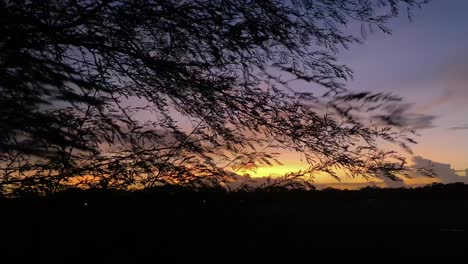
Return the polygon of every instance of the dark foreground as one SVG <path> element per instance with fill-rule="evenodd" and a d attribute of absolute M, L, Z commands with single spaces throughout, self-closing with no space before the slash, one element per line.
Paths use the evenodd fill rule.
<path fill-rule="evenodd" d="M 383 258 L 403 255 L 422 256 L 468 256 L 468 186 L 460 184 L 412 189 L 367 189 L 359 191 L 339 191 L 226 193 L 218 191 L 204 191 L 194 192 L 172 189 L 158 189 L 134 193 L 103 191 L 69 191 L 46 198 L 27 198 L 12 200 L 0 199 L 1 221 L 2 259 L 14 258 L 14 264 L 28 258 L 66 263 L 78 259 L 92 262 L 98 260 L 128 260 L 131 264 L 148 257 L 155 263 L 164 259 L 163 263 L 177 262 L 184 259 L 194 263 L 211 260 L 220 263 L 241 263 L 259 260 L 263 263 L 272 259 L 277 260 L 284 259 L 289 263 L 309 263 L 322 258 L 330 259 L 375 256 Z"/>

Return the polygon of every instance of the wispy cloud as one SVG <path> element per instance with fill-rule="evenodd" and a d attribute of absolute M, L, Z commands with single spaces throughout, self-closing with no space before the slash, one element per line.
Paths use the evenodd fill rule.
<path fill-rule="evenodd" d="M 450 128 L 452 130 L 468 130 L 468 124 L 463 124 L 465 125 L 457 126 Z"/>
<path fill-rule="evenodd" d="M 375 116 L 373 117 L 379 119 L 386 124 L 394 124 L 406 126 L 416 130 L 432 128 L 435 127 L 434 122 L 438 116 L 430 115 L 426 114 L 414 113 L 413 109 L 413 105 L 409 104 L 395 104 L 387 107 L 388 114 Z"/>
<path fill-rule="evenodd" d="M 436 80 L 433 85 L 437 85 L 442 94 L 418 108 L 418 112 L 427 112 L 442 106 L 448 106 L 458 108 L 467 106 L 466 102 L 468 101 L 468 58 L 462 58 L 464 59 L 458 58 L 450 62 L 435 75 Z"/>

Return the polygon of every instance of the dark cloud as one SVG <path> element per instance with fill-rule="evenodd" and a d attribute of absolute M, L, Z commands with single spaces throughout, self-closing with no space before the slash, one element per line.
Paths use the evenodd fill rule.
<path fill-rule="evenodd" d="M 405 120 L 407 124 L 414 129 L 426 129 L 435 127 L 434 122 L 437 117 L 433 115 L 413 114 L 412 115 L 411 113 L 406 116 L 406 120 Z"/>
<path fill-rule="evenodd" d="M 382 122 L 386 125 L 394 125 L 405 126 L 416 130 L 432 128 L 435 127 L 434 122 L 437 117 L 433 115 L 420 114 L 412 112 L 413 105 L 409 104 L 394 104 L 386 107 L 386 114 L 373 116 Z"/>

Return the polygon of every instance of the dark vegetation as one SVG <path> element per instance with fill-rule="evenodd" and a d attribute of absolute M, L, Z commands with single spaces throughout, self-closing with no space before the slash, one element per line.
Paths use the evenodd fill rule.
<path fill-rule="evenodd" d="M 402 255 L 429 256 L 437 255 L 456 256 L 468 254 L 465 241 L 468 237 L 468 186 L 463 184 L 434 185 L 411 189 L 391 189 L 369 188 L 347 191 L 328 189 L 320 191 L 285 191 L 228 192 L 218 189 L 193 190 L 179 187 L 163 187 L 138 191 L 69 190 L 47 197 L 35 197 L 1 200 L 2 224 L 1 229 L 3 246 L 1 250 L 7 255 L 13 252 L 29 252 L 14 256 L 18 258 L 33 256 L 38 260 L 42 257 L 48 261 L 72 258 L 118 260 L 138 261 L 144 258 L 160 261 L 196 260 L 205 261 L 212 260 L 221 263 L 237 263 L 258 259 L 263 261 L 285 257 L 290 262 L 299 262 L 306 255 L 314 259 L 358 258 L 364 259 L 371 255 L 385 258 Z"/>
<path fill-rule="evenodd" d="M 382 148 L 379 143 L 386 142 L 408 150 L 416 133 L 411 126 L 422 116 L 411 114 L 398 96 L 384 93 L 362 92 L 356 93 L 346 89 L 345 83 L 353 77 L 351 69 L 336 59 L 339 52 L 363 40 L 369 32 L 380 31 L 389 34 L 388 21 L 401 14 L 411 15 L 413 10 L 422 6 L 428 0 L 340 0 L 291 0 L 287 1 L 189 0 L 57 0 L 19 1 L 1 0 L 0 9 L 0 191 L 5 192 L 49 194 L 69 188 L 148 188 L 168 184 L 175 184 L 196 187 L 219 186 L 232 180 L 232 171 L 259 166 L 281 164 L 277 150 L 299 152 L 310 166 L 307 170 L 284 175 L 299 188 L 309 188 L 308 177 L 323 171 L 337 178 L 336 169 L 345 171 L 348 176 L 400 178 L 405 168 L 405 159 L 397 152 Z"/>

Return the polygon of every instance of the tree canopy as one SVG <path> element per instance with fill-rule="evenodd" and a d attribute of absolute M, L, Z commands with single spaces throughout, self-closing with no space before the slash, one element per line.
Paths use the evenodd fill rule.
<path fill-rule="evenodd" d="M 414 132 L 405 120 L 399 98 L 389 94 L 366 92 L 352 93 L 344 85 L 352 76 L 351 69 L 339 63 L 336 56 L 339 51 L 361 40 L 369 31 L 380 30 L 390 34 L 387 22 L 404 10 L 407 14 L 427 1 L 421 0 L 292 0 L 288 1 L 188 0 L 66 0 L 12 1 L 2 0 L 0 4 L 0 185 L 3 191 L 30 191 L 51 192 L 68 187 L 139 188 L 167 184 L 186 184 L 194 186 L 221 186 L 230 182 L 235 175 L 232 171 L 241 167 L 280 163 L 274 150 L 282 149 L 301 152 L 310 166 L 309 170 L 288 174 L 274 184 L 309 187 L 308 177 L 321 170 L 337 178 L 336 169 L 342 169 L 350 176 L 379 177 L 383 175 L 397 180 L 405 161 L 398 153 L 380 148 L 379 141 L 386 141 L 406 147 Z M 351 30 L 356 24 L 361 28 L 355 34 Z"/>

